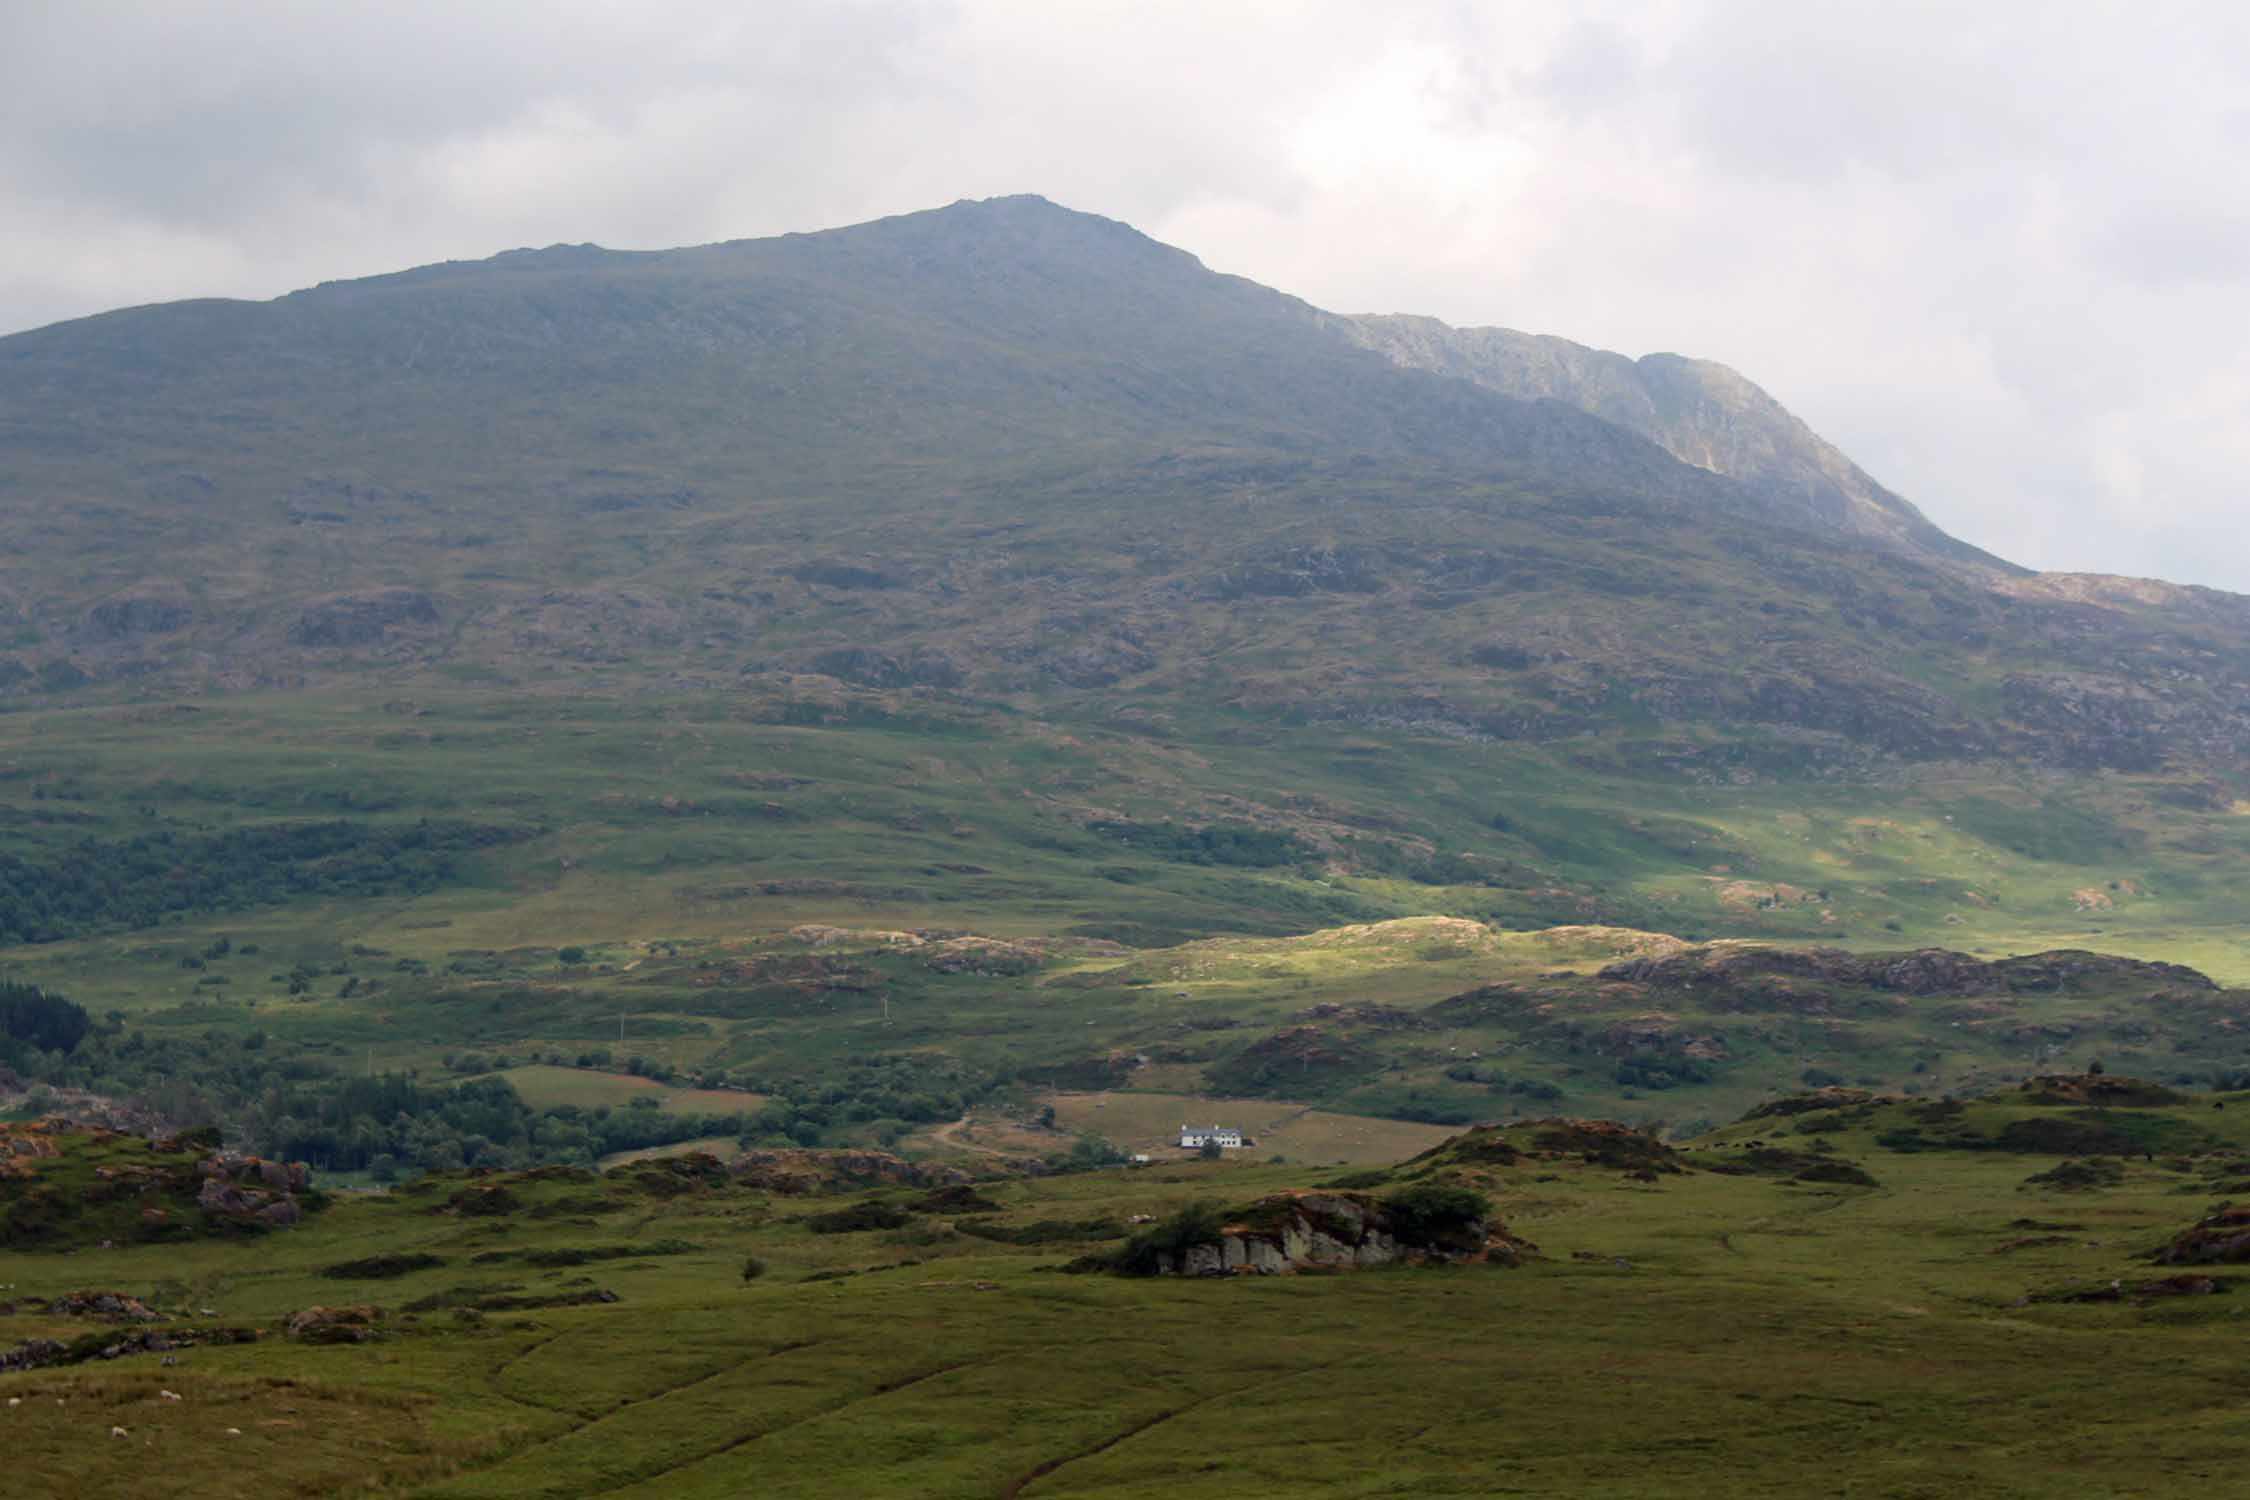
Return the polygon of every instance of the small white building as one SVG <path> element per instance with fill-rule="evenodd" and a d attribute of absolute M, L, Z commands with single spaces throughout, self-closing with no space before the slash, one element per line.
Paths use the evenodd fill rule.
<path fill-rule="evenodd" d="M 1199 1149 L 1214 1142 L 1223 1149 L 1239 1149 L 1245 1144 L 1240 1129 L 1220 1126 L 1198 1127 L 1182 1123 L 1178 1143 L 1181 1149 Z"/>

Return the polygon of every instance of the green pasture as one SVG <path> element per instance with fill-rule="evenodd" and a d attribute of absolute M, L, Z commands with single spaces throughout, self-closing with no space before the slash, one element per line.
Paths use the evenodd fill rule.
<path fill-rule="evenodd" d="M 952 1215 L 919 1213 L 903 1229 L 813 1235 L 805 1219 L 829 1203 L 722 1188 L 650 1193 L 626 1173 L 514 1180 L 515 1209 L 475 1219 L 441 1211 L 464 1179 L 432 1179 L 397 1194 L 349 1196 L 305 1226 L 245 1248 L 229 1242 L 6 1257 L 18 1309 L 84 1286 L 132 1292 L 186 1321 L 262 1327 L 309 1303 L 373 1301 L 387 1334 L 370 1344 L 312 1349 L 273 1334 L 249 1346 L 3 1377 L 13 1494 L 226 1493 L 224 1474 L 253 1471 L 266 1494 L 1098 1496 L 1162 1488 L 1182 1494 L 1459 1495 L 2136 1495 L 2222 1491 L 2250 1449 L 2238 1385 L 2243 1295 L 2084 1304 L 2026 1299 L 2156 1276 L 2147 1252 L 2196 1218 L 2250 1150 L 2250 1107 L 2220 1112 L 2199 1096 L 2171 1109 L 2100 1113 L 2200 1131 L 2192 1154 L 2121 1162 L 2113 1185 L 2077 1192 L 2027 1182 L 2064 1158 L 1983 1150 L 1893 1151 L 1873 1142 L 1904 1103 L 1745 1121 L 1700 1143 L 1690 1173 L 1644 1181 L 1564 1156 L 1467 1171 L 1540 1254 L 1522 1268 L 1407 1269 L 1252 1281 L 1144 1282 L 1056 1271 L 1103 1239 L 1015 1248 L 964 1232 Z M 1311 1167 L 1199 1163 L 982 1185 L 1003 1225 L 1111 1221 L 1325 1181 Z M 1876 1187 L 1830 1186 L 1716 1171 L 1755 1137 L 1859 1163 Z M 438 1256 L 444 1264 L 381 1280 L 332 1280 L 320 1268 L 383 1253 Z M 563 1299 L 596 1288 L 616 1302 L 481 1311 L 479 1301 Z M 2038 1106 L 1970 1105 L 1968 1125 L 1994 1131 Z M 61 1322 L 21 1313 L 0 1326 L 27 1335 Z M 543 1265 L 553 1250 L 598 1255 Z"/>

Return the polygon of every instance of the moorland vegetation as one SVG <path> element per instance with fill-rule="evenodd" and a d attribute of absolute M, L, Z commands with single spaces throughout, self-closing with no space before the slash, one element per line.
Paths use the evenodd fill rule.
<path fill-rule="evenodd" d="M 267 1492 L 535 1495 L 1268 1493 L 1796 1494 L 1846 1473 L 1869 1495 L 2217 1492 L 2240 1463 L 2235 1272 L 2250 1181 L 2250 951 L 2238 895 L 2250 838 L 2250 600 L 2141 580 L 2031 574 L 1945 533 L 1730 370 L 1403 319 L 1336 318 L 1089 215 L 1010 198 L 818 234 L 641 255 L 562 245 L 241 302 L 140 307 L 0 341 L 0 1198 L 0 1383 L 15 1492 L 215 1493 L 252 1469 Z M 1220 1118 L 1253 1138 L 1206 1161 L 1173 1146 L 1178 1122 Z"/>

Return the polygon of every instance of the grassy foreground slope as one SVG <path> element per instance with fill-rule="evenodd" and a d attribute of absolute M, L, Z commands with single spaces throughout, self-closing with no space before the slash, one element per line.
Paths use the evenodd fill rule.
<path fill-rule="evenodd" d="M 1304 1168 L 1200 1164 L 979 1184 L 970 1210 L 939 1208 L 915 1187 L 853 1196 L 891 1207 L 899 1228 L 812 1232 L 837 1199 L 771 1196 L 692 1165 L 583 1176 L 429 1180 L 411 1192 L 345 1201 L 246 1256 L 224 1242 L 10 1257 L 13 1338 L 84 1332 L 38 1307 L 91 1284 L 144 1297 L 174 1325 L 266 1328 L 258 1342 L 1 1376 L 14 1494 L 211 1494 L 255 1470 L 260 1493 L 386 1492 L 454 1496 L 710 1495 L 1091 1496 L 1132 1493 L 1394 1496 L 1438 1494 L 2028 1496 L 2222 1492 L 2250 1449 L 2237 1386 L 2242 1291 L 2217 1267 L 2189 1295 L 2167 1294 L 2149 1257 L 2250 1169 L 2250 1096 L 2105 1104 L 2065 1091 L 1952 1106 L 1819 1096 L 1713 1134 L 1680 1158 L 1650 1141 L 1625 1159 L 1577 1125 L 1478 1132 L 1354 1187 L 1439 1181 L 1477 1186 L 1541 1253 L 1521 1267 L 1401 1268 L 1339 1275 L 1185 1281 L 1056 1274 L 1063 1260 L 1115 1243 L 1127 1217 L 1322 1183 Z M 1923 1135 L 1998 1137 L 2026 1117 L 2084 1126 L 2088 1116 L 2119 1136 L 2156 1143 L 2147 1160 L 1953 1144 L 1892 1149 L 1879 1141 L 1919 1118 Z M 272 1327 L 310 1304 L 378 1305 L 375 1340 L 316 1347 Z M 1871 1186 L 1805 1171 L 1818 1162 L 1855 1166 Z M 498 1211 L 463 1210 L 505 1188 Z"/>

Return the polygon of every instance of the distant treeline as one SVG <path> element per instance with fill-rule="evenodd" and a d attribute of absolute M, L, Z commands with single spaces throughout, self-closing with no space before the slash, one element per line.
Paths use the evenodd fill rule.
<path fill-rule="evenodd" d="M 40 942 L 158 925 L 174 917 L 237 910 L 310 896 L 376 896 L 426 893 L 458 878 L 462 855 L 529 836 L 530 830 L 457 821 L 399 823 L 329 820 L 256 825 L 207 834 L 158 831 L 123 839 L 94 839 L 35 853 L 0 853 L 0 944 Z"/>
<path fill-rule="evenodd" d="M 219 1125 L 233 1144 L 328 1171 L 374 1171 L 379 1175 L 480 1166 L 515 1168 L 550 1162 L 588 1165 L 604 1155 L 739 1131 L 744 1117 L 673 1114 L 649 1107 L 532 1109 L 503 1078 L 425 1081 L 402 1075 L 359 1076 L 322 1057 L 271 1044 L 265 1032 L 152 1035 L 116 1026 L 87 1026 L 79 1007 L 45 996 L 77 1017 L 42 1012 L 39 1051 L 19 1041 L 20 1057 L 9 1065 L 31 1084 L 79 1089 L 139 1103 L 180 1126 Z M 77 1032 L 75 1050 L 47 1045 Z M 31 1010 L 0 1008 L 1 1016 L 34 1016 Z"/>
<path fill-rule="evenodd" d="M 531 1109 L 504 1078 L 477 1079 L 451 1085 L 428 1085 L 400 1076 L 335 1080 L 292 1090 L 260 1102 L 256 1129 L 261 1148 L 272 1155 L 335 1171 L 373 1170 L 379 1177 L 410 1170 L 444 1170 L 467 1166 L 523 1166 L 545 1162 L 590 1163 L 606 1155 L 732 1132 L 737 1117 L 671 1114 L 649 1107 Z"/>
<path fill-rule="evenodd" d="M 872 1127 L 871 1134 L 888 1145 L 907 1133 L 907 1126 L 953 1119 L 995 1087 L 995 1076 L 946 1057 L 916 1053 L 840 1065 L 816 1078 L 753 1080 L 753 1086 L 772 1097 L 744 1126 L 742 1140 L 752 1145 L 820 1145 L 855 1127 Z"/>
<path fill-rule="evenodd" d="M 12 1065 L 28 1082 L 136 1101 L 178 1125 L 222 1125 L 231 1143 L 331 1172 L 371 1171 L 380 1176 L 480 1166 L 515 1168 L 545 1163 L 588 1165 L 610 1154 L 723 1135 L 763 1145 L 834 1144 L 871 1135 L 889 1142 L 915 1124 L 953 1118 L 992 1087 L 992 1077 L 943 1057 L 885 1056 L 825 1070 L 819 1077 L 752 1080 L 771 1097 L 757 1113 L 691 1114 L 666 1112 L 652 1094 L 625 1106 L 532 1108 L 504 1078 L 439 1079 L 354 1073 L 338 1053 L 287 1047 L 260 1031 L 143 1032 L 120 1024 L 88 1026 L 84 1011 L 66 1001 L 19 987 L 0 994 L 31 997 L 0 1012 L 39 1040 L 14 1043 L 21 1059 Z"/>

